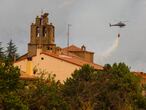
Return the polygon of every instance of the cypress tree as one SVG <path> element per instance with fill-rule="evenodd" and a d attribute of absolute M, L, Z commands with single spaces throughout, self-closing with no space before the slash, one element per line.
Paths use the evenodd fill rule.
<path fill-rule="evenodd" d="M 2 61 L 4 57 L 3 46 L 2 48 L 2 43 L 0 41 L 0 61 Z"/>
<path fill-rule="evenodd" d="M 17 47 L 16 46 L 11 39 L 7 44 L 8 45 L 6 49 L 7 49 L 6 52 L 6 56 L 8 60 L 13 61 L 18 57 L 17 51 Z"/>

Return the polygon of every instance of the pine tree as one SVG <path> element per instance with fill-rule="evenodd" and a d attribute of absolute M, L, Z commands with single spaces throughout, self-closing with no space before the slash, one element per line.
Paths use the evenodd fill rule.
<path fill-rule="evenodd" d="M 11 40 L 7 43 L 8 47 L 7 45 L 6 55 L 7 59 L 11 60 L 9 61 L 13 61 L 17 58 L 15 57 L 18 57 L 17 50 L 17 48 L 15 44 L 14 44 L 12 40 Z"/>
<path fill-rule="evenodd" d="M 0 61 L 3 60 L 4 56 L 3 47 L 1 46 L 2 44 L 0 41 Z"/>

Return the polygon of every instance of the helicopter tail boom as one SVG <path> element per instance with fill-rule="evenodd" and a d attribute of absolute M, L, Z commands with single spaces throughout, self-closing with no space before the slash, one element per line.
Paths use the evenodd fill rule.
<path fill-rule="evenodd" d="M 112 26 L 109 22 L 109 26 L 111 27 Z"/>

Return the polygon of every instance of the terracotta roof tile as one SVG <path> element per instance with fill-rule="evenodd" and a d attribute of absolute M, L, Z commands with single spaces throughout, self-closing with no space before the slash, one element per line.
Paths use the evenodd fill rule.
<path fill-rule="evenodd" d="M 102 70 L 103 68 L 103 66 L 93 63 L 85 61 L 86 60 L 83 60 L 77 56 L 69 54 L 70 55 L 60 54 L 60 55 L 52 53 L 53 52 L 43 52 L 40 54 L 44 54 L 58 59 L 71 63 L 78 66 L 83 66 L 84 64 L 88 64 L 92 66 L 96 69 L 99 70 L 97 69 Z M 26 54 L 22 56 L 15 62 L 23 61 L 21 60 L 27 59 L 27 54 Z"/>
<path fill-rule="evenodd" d="M 146 73 L 142 72 L 133 72 L 135 75 L 140 77 L 146 79 Z"/>
<path fill-rule="evenodd" d="M 69 47 L 66 47 L 61 50 L 65 51 L 84 51 L 82 49 L 74 45 L 70 45 Z M 93 53 L 95 52 L 86 51 L 85 52 Z"/>
<path fill-rule="evenodd" d="M 78 58 L 72 56 L 62 55 L 57 55 L 52 53 L 46 52 L 42 52 L 42 54 L 44 54 L 58 59 L 71 63 L 79 66 L 83 66 L 84 64 L 88 64 L 92 66 L 96 69 L 98 70 L 102 70 L 103 68 L 103 66 L 96 64 L 88 62 Z"/>
<path fill-rule="evenodd" d="M 74 51 L 82 51 L 81 48 L 78 47 L 74 45 L 71 45 L 68 47 L 63 48 L 63 50 Z"/>
<path fill-rule="evenodd" d="M 17 59 L 16 59 L 15 63 L 23 60 L 28 58 L 28 53 L 27 53 L 23 55 Z M 33 55 L 32 57 L 36 56 L 37 55 Z"/>
<path fill-rule="evenodd" d="M 20 61 L 27 58 L 28 53 L 27 53 L 23 55 L 17 59 L 16 58 L 16 62 L 19 61 Z"/>

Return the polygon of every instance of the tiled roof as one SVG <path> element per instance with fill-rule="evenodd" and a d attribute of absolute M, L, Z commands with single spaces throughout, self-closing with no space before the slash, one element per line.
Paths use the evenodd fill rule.
<path fill-rule="evenodd" d="M 40 54 L 44 54 L 55 58 L 71 63 L 74 64 L 78 66 L 83 66 L 84 64 L 88 64 L 92 66 L 96 69 L 98 70 L 102 70 L 103 68 L 103 66 L 93 63 L 88 62 L 76 57 L 64 55 L 58 55 L 48 52 L 43 52 Z"/>
<path fill-rule="evenodd" d="M 71 46 L 63 48 L 63 50 L 74 51 L 82 51 L 81 48 L 78 47 L 74 45 L 71 45 Z"/>
<path fill-rule="evenodd" d="M 29 53 L 27 53 L 23 55 L 17 59 L 16 58 L 16 62 L 19 61 L 20 61 L 27 58 L 28 54 Z"/>
<path fill-rule="evenodd" d="M 16 59 L 15 63 L 23 60 L 28 58 L 28 53 L 27 53 L 23 55 L 17 59 Z M 32 57 L 36 56 L 37 55 L 33 55 Z"/>
<path fill-rule="evenodd" d="M 135 75 L 140 77 L 144 79 L 146 79 L 146 73 L 142 72 L 133 72 Z"/>
<path fill-rule="evenodd" d="M 78 66 L 83 66 L 84 64 L 88 64 L 92 66 L 96 69 L 99 70 L 97 69 L 102 70 L 103 68 L 103 66 L 93 63 L 85 61 L 76 56 L 72 55 L 69 54 L 69 55 L 60 54 L 60 55 L 52 53 L 53 52 L 43 52 L 40 54 L 44 54 L 58 59 L 65 61 L 69 63 L 71 63 Z M 27 59 L 27 54 L 24 55 L 19 58 L 18 59 L 16 62 L 23 61 L 21 60 Z"/>
<path fill-rule="evenodd" d="M 74 45 L 70 45 L 69 47 L 66 47 L 61 50 L 65 51 L 84 51 L 82 49 Z M 95 52 L 86 51 L 85 52 L 93 53 Z"/>

